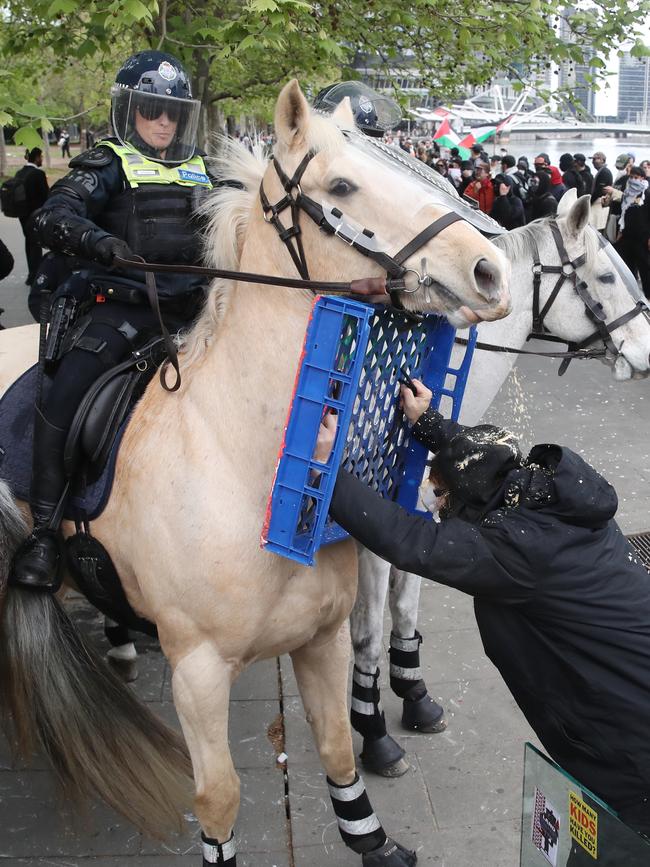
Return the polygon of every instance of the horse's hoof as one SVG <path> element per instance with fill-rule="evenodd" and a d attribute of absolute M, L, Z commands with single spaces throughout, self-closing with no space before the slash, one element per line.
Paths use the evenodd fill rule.
<path fill-rule="evenodd" d="M 111 668 L 124 683 L 133 683 L 138 677 L 138 670 L 137 659 L 123 659 L 114 657 L 109 654 L 106 658 Z"/>
<path fill-rule="evenodd" d="M 416 864 L 417 860 L 416 853 L 405 848 L 391 838 L 387 838 L 385 844 L 381 847 L 369 853 L 365 853 L 362 857 L 362 863 L 363 867 L 411 867 Z"/>
<path fill-rule="evenodd" d="M 430 695 L 427 694 L 417 701 L 403 701 L 403 707 L 402 724 L 405 729 L 412 731 L 417 731 L 425 733 L 438 733 L 444 731 L 447 727 L 447 722 L 444 716 L 444 709 L 433 700 Z"/>
<path fill-rule="evenodd" d="M 390 735 L 386 734 L 380 738 L 372 740 L 368 738 L 364 739 L 363 752 L 359 755 L 365 768 L 372 772 L 385 777 L 400 777 L 408 771 L 409 765 L 405 758 L 405 751 Z"/>

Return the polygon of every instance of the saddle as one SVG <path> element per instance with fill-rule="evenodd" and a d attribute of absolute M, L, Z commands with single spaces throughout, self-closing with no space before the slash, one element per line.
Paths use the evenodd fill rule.
<path fill-rule="evenodd" d="M 96 519 L 102 513 L 110 494 L 119 445 L 131 412 L 164 357 L 163 340 L 156 338 L 134 352 L 124 361 L 101 376 L 86 393 L 73 419 L 64 449 L 64 464 L 66 476 L 70 481 L 70 494 L 63 516 L 80 524 Z M 20 377 L 7 391 L 0 401 L 0 475 L 9 485 L 15 498 L 29 499 L 33 442 L 33 420 L 38 373 L 36 364 Z"/>
<path fill-rule="evenodd" d="M 94 606 L 110 618 L 128 627 L 156 637 L 156 626 L 137 616 L 129 605 L 109 554 L 90 532 L 89 522 L 101 514 L 110 496 L 119 446 L 132 411 L 165 355 L 163 338 L 156 338 L 137 350 L 126 360 L 103 374 L 86 393 L 74 417 L 64 448 L 64 465 L 71 491 L 63 516 L 75 522 L 77 533 L 65 541 L 67 565 L 79 588 Z M 36 395 L 38 372 L 36 364 L 12 385 L 0 401 L 0 474 L 18 499 L 28 499 L 31 475 L 34 406 Z"/>

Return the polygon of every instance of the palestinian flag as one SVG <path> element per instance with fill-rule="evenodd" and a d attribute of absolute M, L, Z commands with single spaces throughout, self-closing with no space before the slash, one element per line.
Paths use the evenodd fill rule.
<path fill-rule="evenodd" d="M 470 149 L 475 144 L 484 142 L 496 134 L 498 127 L 494 126 L 483 126 L 471 129 L 469 133 L 465 136 L 460 143 L 465 148 Z"/>
<path fill-rule="evenodd" d="M 469 150 L 460 141 L 459 137 L 451 127 L 449 121 L 446 117 L 438 128 L 433 136 L 433 140 L 437 142 L 441 146 L 449 148 L 457 147 L 461 158 L 466 160 L 469 156 Z"/>

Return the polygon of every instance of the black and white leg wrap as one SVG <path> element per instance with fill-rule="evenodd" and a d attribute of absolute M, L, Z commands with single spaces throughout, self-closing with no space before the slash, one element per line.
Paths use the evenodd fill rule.
<path fill-rule="evenodd" d="M 203 867 L 208 867 L 208 865 L 222 865 L 222 867 L 236 867 L 236 841 L 233 833 L 225 843 L 220 843 L 214 839 L 208 838 L 202 833 L 201 837 L 202 841 L 203 863 Z"/>
<path fill-rule="evenodd" d="M 386 834 L 372 808 L 362 779 L 356 774 L 354 782 L 346 786 L 338 786 L 328 778 L 328 786 L 341 837 L 346 845 L 358 854 L 370 852 L 383 845 L 386 840 Z"/>
<path fill-rule="evenodd" d="M 417 630 L 412 638 L 404 639 L 391 633 L 389 650 L 390 658 L 390 687 L 403 701 L 402 725 L 407 729 L 428 732 L 441 732 L 447 727 L 443 709 L 429 694 L 421 673 L 419 650 L 422 638 Z"/>
<path fill-rule="evenodd" d="M 363 673 L 355 665 L 353 671 L 351 710 L 351 723 L 354 729 L 365 738 L 377 739 L 386 735 L 386 728 L 384 716 L 380 701 L 380 691 L 378 685 L 380 672 L 378 668 L 374 674 Z"/>
<path fill-rule="evenodd" d="M 406 639 L 400 638 L 391 632 L 389 652 L 390 660 L 390 687 L 401 698 L 411 700 L 417 700 L 423 697 L 427 692 L 426 686 L 422 677 L 420 662 L 419 648 L 422 641 L 421 635 L 416 631 L 414 637 Z"/>

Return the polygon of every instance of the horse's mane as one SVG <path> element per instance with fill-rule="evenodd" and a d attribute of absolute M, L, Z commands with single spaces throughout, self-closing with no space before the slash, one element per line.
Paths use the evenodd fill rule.
<path fill-rule="evenodd" d="M 492 238 L 492 242 L 506 254 L 510 261 L 515 261 L 520 258 L 531 258 L 535 252 L 536 245 L 539 239 L 540 231 L 544 230 L 551 218 L 541 218 L 530 223 L 523 227 L 518 228 Z M 584 249 L 587 263 L 593 262 L 598 255 L 599 247 L 596 233 L 591 231 L 584 231 L 583 236 Z M 561 228 L 564 221 L 562 218 L 557 218 Z"/>
<path fill-rule="evenodd" d="M 237 140 L 222 135 L 216 141 L 218 156 L 209 160 L 211 171 L 220 183 L 209 195 L 199 209 L 199 213 L 206 221 L 203 250 L 203 259 L 207 266 L 229 270 L 238 270 L 241 253 L 250 215 L 259 195 L 259 188 L 268 164 L 268 153 L 259 139 L 254 144 L 252 153 Z M 201 314 L 193 328 L 182 340 L 183 366 L 190 365 L 203 355 L 218 331 L 233 285 L 231 281 L 215 278 L 212 283 Z M 344 147 L 344 138 L 340 129 L 328 118 L 312 113 L 305 134 L 305 144 L 308 150 L 319 152 L 333 152 Z M 284 152 L 282 146 L 276 146 L 276 155 L 281 163 Z"/>

